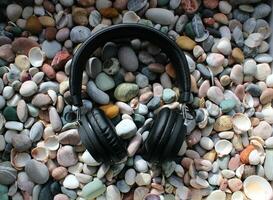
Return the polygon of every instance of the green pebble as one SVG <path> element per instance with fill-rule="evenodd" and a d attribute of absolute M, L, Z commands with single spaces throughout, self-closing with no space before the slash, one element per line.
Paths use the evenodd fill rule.
<path fill-rule="evenodd" d="M 229 99 L 221 101 L 220 106 L 223 112 L 226 113 L 231 111 L 236 105 L 236 104 L 235 100 L 231 99 Z"/>
<path fill-rule="evenodd" d="M 134 114 L 134 115 L 133 119 L 137 127 L 141 127 L 144 123 L 145 121 L 145 117 L 142 115 L 138 114 Z"/>
<path fill-rule="evenodd" d="M 144 19 L 141 19 L 137 22 L 140 24 L 145 25 L 151 27 L 153 27 L 153 25 L 152 21 Z"/>
<path fill-rule="evenodd" d="M 3 200 L 9 200 L 8 194 L 7 193 L 5 194 L 0 195 L 0 199 Z"/>
<path fill-rule="evenodd" d="M 14 107 L 6 106 L 3 111 L 3 114 L 6 120 L 9 121 L 17 121 L 18 119 L 16 109 Z"/>
<path fill-rule="evenodd" d="M 32 117 L 37 117 L 39 114 L 39 109 L 38 109 L 32 105 L 31 104 L 27 104 L 28 109 L 29 113 Z"/>
<path fill-rule="evenodd" d="M 186 24 L 185 29 L 185 34 L 189 37 L 193 39 L 195 38 L 195 35 L 191 22 L 190 22 Z"/>
<path fill-rule="evenodd" d="M 168 4 L 169 2 L 169 0 L 158 0 L 157 3 L 158 6 L 164 6 Z"/>
<path fill-rule="evenodd" d="M 161 32 L 166 33 L 168 32 L 169 28 L 166 26 L 162 26 L 160 29 Z"/>
<path fill-rule="evenodd" d="M 8 72 L 8 70 L 6 66 L 2 66 L 4 67 L 0 67 L 0 77 L 3 77 L 4 74 Z"/>
<path fill-rule="evenodd" d="M 138 85 L 130 83 L 123 83 L 119 85 L 118 85 L 115 90 L 114 92 L 114 96 L 117 100 L 121 101 L 126 102 L 130 101 L 131 99 L 138 95 L 139 89 Z"/>
<path fill-rule="evenodd" d="M 132 167 L 134 165 L 134 161 L 133 157 L 129 157 L 126 162 L 126 165 L 130 167 Z"/>
<path fill-rule="evenodd" d="M 171 103 L 175 100 L 176 96 L 176 93 L 171 89 L 167 88 L 163 90 L 163 101 L 166 103 Z"/>
<path fill-rule="evenodd" d="M 6 66 L 8 63 L 4 60 L 0 58 L 0 67 Z"/>
<path fill-rule="evenodd" d="M 94 199 L 102 194 L 106 191 L 106 187 L 102 182 L 102 181 L 97 178 L 94 179 L 94 180 L 86 185 L 82 188 L 82 194 L 84 198 L 89 199 Z"/>
<path fill-rule="evenodd" d="M 20 36 L 22 32 L 22 29 L 21 28 L 17 26 L 13 26 L 10 31 L 10 32 L 14 34 L 14 36 Z"/>
<path fill-rule="evenodd" d="M 57 182 L 53 182 L 50 186 L 50 190 L 53 195 L 56 195 L 61 192 L 61 187 L 59 183 Z"/>
<path fill-rule="evenodd" d="M 7 193 L 8 193 L 8 187 L 4 185 L 0 184 L 0 195 Z"/>
<path fill-rule="evenodd" d="M 166 177 L 170 177 L 174 171 L 176 167 L 176 163 L 173 161 L 165 161 L 162 165 L 162 169 Z"/>

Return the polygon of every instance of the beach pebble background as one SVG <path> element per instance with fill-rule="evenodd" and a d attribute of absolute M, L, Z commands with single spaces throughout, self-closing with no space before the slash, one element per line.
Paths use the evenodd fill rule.
<path fill-rule="evenodd" d="M 50 200 L 86 199 L 109 200 L 184 200 L 188 199 L 197 200 L 205 199 L 210 200 L 272 200 L 273 162 L 273 110 L 272 106 L 273 94 L 273 77 L 271 67 L 272 57 L 269 53 L 269 39 L 271 35 L 271 29 L 268 22 L 272 6 L 261 0 L 83 0 L 0 0 L 0 182 L 0 200 L 7 200 Z M 149 128 L 156 113 L 164 107 L 177 108 L 179 104 L 177 101 L 180 94 L 176 84 L 177 75 L 171 62 L 164 53 L 164 49 L 160 49 L 148 41 L 141 41 L 136 38 L 125 44 L 108 42 L 91 55 L 86 64 L 82 82 L 83 112 L 87 112 L 95 106 L 100 107 L 111 120 L 115 126 L 117 134 L 127 145 L 128 157 L 112 166 L 97 162 L 81 144 L 74 113 L 72 109 L 68 78 L 73 56 L 80 44 L 97 31 L 112 25 L 122 23 L 138 23 L 155 28 L 172 38 L 185 53 L 191 75 L 191 105 L 195 113 L 194 119 L 186 119 L 187 135 L 176 160 L 157 165 L 148 162 L 142 158 L 139 149 L 149 134 Z"/>

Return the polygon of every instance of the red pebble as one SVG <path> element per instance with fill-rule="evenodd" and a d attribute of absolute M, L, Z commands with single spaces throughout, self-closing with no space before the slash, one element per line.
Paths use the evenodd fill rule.
<path fill-rule="evenodd" d="M 198 9 L 200 5 L 200 1 L 196 0 L 182 0 L 181 3 L 181 5 L 184 11 L 189 14 L 195 13 Z"/>
<path fill-rule="evenodd" d="M 62 70 L 67 61 L 71 58 L 71 57 L 68 51 L 63 50 L 63 51 L 58 52 L 53 59 L 52 63 L 51 64 L 52 67 L 57 71 Z"/>
<path fill-rule="evenodd" d="M 213 9 L 217 8 L 219 3 L 219 0 L 203 0 L 203 4 L 206 8 Z"/>
<path fill-rule="evenodd" d="M 43 63 L 42 70 L 49 79 L 55 79 L 56 75 L 56 73 L 54 69 L 48 64 L 45 63 L 44 65 Z"/>

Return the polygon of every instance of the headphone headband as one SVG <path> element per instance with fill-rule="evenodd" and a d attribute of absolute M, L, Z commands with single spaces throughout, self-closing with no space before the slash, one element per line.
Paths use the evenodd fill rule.
<path fill-rule="evenodd" d="M 167 54 L 175 70 L 177 75 L 176 77 L 180 91 L 181 95 L 180 96 L 179 102 L 184 103 L 188 103 L 190 100 L 190 88 L 191 90 L 190 74 L 186 58 L 184 54 L 178 45 L 165 34 L 153 28 L 144 25 L 136 24 L 121 24 L 117 25 L 114 25 L 103 29 L 95 33 L 88 38 L 79 48 L 76 52 L 72 60 L 69 82 L 70 92 L 72 99 L 73 105 L 78 106 L 82 106 L 81 92 L 82 78 L 83 70 L 85 69 L 86 63 L 92 52 L 93 52 L 99 47 L 103 45 L 107 42 L 118 39 L 131 38 L 138 38 L 143 40 L 147 40 L 160 47 L 163 52 Z"/>

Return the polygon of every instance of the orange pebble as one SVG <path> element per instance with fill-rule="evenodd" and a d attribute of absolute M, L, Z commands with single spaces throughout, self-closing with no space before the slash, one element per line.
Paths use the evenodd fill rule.
<path fill-rule="evenodd" d="M 176 77 L 176 73 L 174 68 L 172 64 L 170 63 L 166 65 L 165 70 L 170 77 L 175 78 Z"/>
<path fill-rule="evenodd" d="M 118 16 L 119 15 L 118 11 L 114 8 L 104 8 L 100 9 L 100 12 L 103 17 L 110 18 L 114 18 Z"/>
<path fill-rule="evenodd" d="M 119 107 L 115 105 L 111 104 L 107 104 L 107 105 L 100 106 L 100 109 L 103 110 L 103 111 L 107 117 L 111 119 L 115 117 L 119 114 Z"/>
<path fill-rule="evenodd" d="M 248 145 L 240 154 L 240 159 L 243 164 L 248 164 L 249 162 L 249 154 L 256 148 L 252 145 Z"/>

